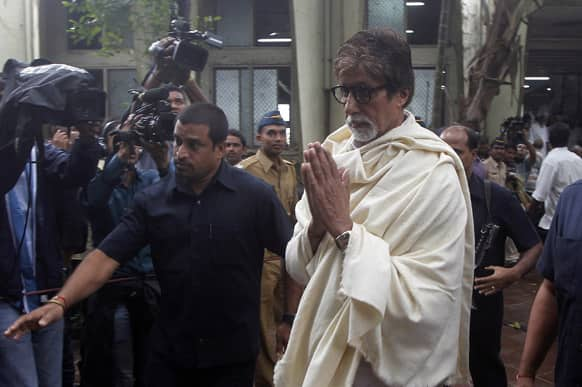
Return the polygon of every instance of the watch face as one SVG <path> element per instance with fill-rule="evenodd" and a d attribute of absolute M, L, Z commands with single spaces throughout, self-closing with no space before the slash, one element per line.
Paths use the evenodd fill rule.
<path fill-rule="evenodd" d="M 336 236 L 335 242 L 338 248 L 343 251 L 347 248 L 349 241 L 350 237 L 350 233 L 349 231 L 341 234 L 337 237 Z"/>

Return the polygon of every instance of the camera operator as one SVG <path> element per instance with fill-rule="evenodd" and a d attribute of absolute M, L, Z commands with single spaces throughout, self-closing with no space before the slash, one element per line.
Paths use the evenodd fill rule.
<path fill-rule="evenodd" d="M 144 371 L 147 337 L 157 313 L 160 292 L 158 283 L 153 274 L 153 267 L 150 249 L 147 245 L 131 260 L 117 269 L 112 278 L 120 280 L 106 285 L 93 296 L 89 304 L 84 333 L 84 347 L 82 377 L 84 386 L 102 386 L 127 387 L 144 385 Z M 166 143 L 157 144 L 141 143 L 139 138 L 130 130 L 135 117 L 131 115 L 124 125 L 113 137 L 114 152 L 101 173 L 94 178 L 87 187 L 87 202 L 93 229 L 101 231 L 93 235 L 94 244 L 98 245 L 104 238 L 120 221 L 133 205 L 135 195 L 168 173 L 169 163 L 168 147 Z M 140 170 L 135 168 L 144 147 L 148 148 L 158 169 Z"/>
<path fill-rule="evenodd" d="M 59 287 L 62 282 L 63 257 L 59 244 L 61 238 L 55 212 L 63 198 L 55 193 L 64 188 L 71 189 L 85 185 L 94 176 L 100 151 L 94 132 L 94 123 L 84 122 L 76 125 L 79 131 L 79 137 L 68 153 L 46 142 L 40 150 L 35 143 L 36 128 L 27 127 L 19 141 L 26 153 L 20 154 L 14 146 L 3 146 L 0 150 L 0 158 L 5 161 L 3 168 L 14 171 L 17 181 L 10 186 L 3 185 L 3 197 L 0 204 L 0 305 L 0 329 L 6 330 L 13 320 L 47 302 L 61 303 L 59 298 L 48 299 L 55 293 L 41 291 Z M 63 321 L 34 332 L 27 332 L 21 340 L 17 342 L 0 336 L 0 385 L 4 387 L 60 386 L 62 381 Z M 22 163 L 19 157 L 25 157 L 23 169 L 18 168 Z"/>
<path fill-rule="evenodd" d="M 164 84 L 172 84 L 176 86 L 181 86 L 191 103 L 200 102 L 208 102 L 207 98 L 203 94 L 193 77 L 191 77 L 191 70 L 178 65 L 172 58 L 172 54 L 178 42 L 174 37 L 165 37 L 152 45 L 152 47 L 156 47 L 155 52 L 157 53 L 154 57 L 154 65 L 144 80 L 143 85 L 146 90 L 158 87 Z"/>
<path fill-rule="evenodd" d="M 172 53 L 177 43 L 176 39 L 172 37 L 165 37 L 151 46 L 155 47 L 159 47 L 154 51 L 158 53 L 154 57 L 154 65 L 146 77 L 143 83 L 144 89 L 149 90 L 157 88 L 163 85 L 169 92 L 167 100 L 170 104 L 172 112 L 176 114 L 180 113 L 188 106 L 192 103 L 201 102 L 208 102 L 196 82 L 191 76 L 191 70 L 182 67 L 173 61 L 172 57 Z M 139 169 L 146 170 L 149 169 L 155 169 L 155 163 L 146 149 L 135 168 Z M 170 154 L 173 153 L 170 146 Z"/>

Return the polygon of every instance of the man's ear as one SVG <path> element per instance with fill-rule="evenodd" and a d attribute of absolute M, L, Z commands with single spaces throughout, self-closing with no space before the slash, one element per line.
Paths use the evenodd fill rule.
<path fill-rule="evenodd" d="M 224 154 L 226 148 L 224 140 L 223 142 L 219 143 L 214 145 L 215 150 L 219 152 L 220 154 Z"/>
<path fill-rule="evenodd" d="M 408 101 L 410 97 L 410 90 L 408 89 L 401 89 L 397 94 L 399 98 L 399 103 L 400 107 L 402 107 L 407 104 Z"/>

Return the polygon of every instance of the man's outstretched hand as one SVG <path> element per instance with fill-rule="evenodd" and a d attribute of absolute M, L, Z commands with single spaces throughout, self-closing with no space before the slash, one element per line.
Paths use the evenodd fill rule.
<path fill-rule="evenodd" d="M 56 321 L 62 318 L 65 310 L 60 306 L 52 303 L 48 303 L 21 317 L 14 322 L 4 333 L 4 336 L 17 340 L 29 332 L 35 330 L 43 328 Z"/>

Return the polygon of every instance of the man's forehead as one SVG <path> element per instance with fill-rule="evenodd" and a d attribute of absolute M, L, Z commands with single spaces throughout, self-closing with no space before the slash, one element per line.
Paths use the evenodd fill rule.
<path fill-rule="evenodd" d="M 183 94 L 181 92 L 173 90 L 174 91 L 170 91 L 168 99 L 172 100 L 181 99 L 179 100 L 183 100 L 185 99 Z"/>
<path fill-rule="evenodd" d="M 286 127 L 282 125 L 267 125 L 262 128 L 263 133 L 264 132 L 273 131 L 285 131 L 286 129 Z"/>
<path fill-rule="evenodd" d="M 373 78 L 362 66 L 358 66 L 347 69 L 341 72 L 338 76 L 338 82 L 340 85 L 352 87 L 361 85 L 364 86 L 368 86 L 375 85 L 381 82 Z"/>
<path fill-rule="evenodd" d="M 209 127 L 207 124 L 197 123 L 193 123 L 183 124 L 178 120 L 176 124 L 174 132 L 175 136 L 186 138 L 195 138 L 208 137 L 209 131 Z"/>
<path fill-rule="evenodd" d="M 236 136 L 232 135 L 228 135 L 226 141 L 228 143 L 234 143 L 241 144 L 242 146 L 242 142 L 240 138 Z"/>

